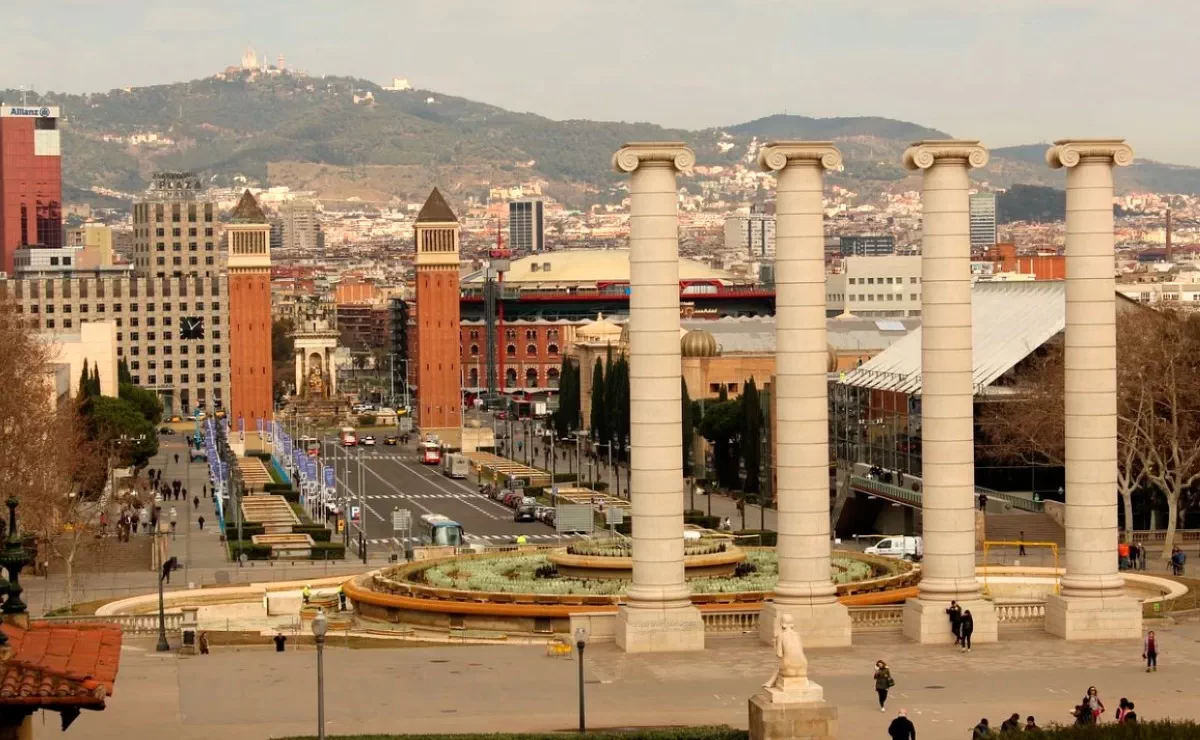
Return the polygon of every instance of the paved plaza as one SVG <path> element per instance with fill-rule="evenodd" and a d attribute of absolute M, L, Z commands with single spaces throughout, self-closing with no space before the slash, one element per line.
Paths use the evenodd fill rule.
<path fill-rule="evenodd" d="M 1160 672 L 1148 675 L 1140 668 L 1140 644 L 1135 641 L 1067 643 L 1035 631 L 1002 631 L 1000 644 L 980 645 L 968 656 L 948 647 L 920 646 L 901 640 L 898 634 L 860 637 L 851 649 L 809 650 L 810 673 L 840 710 L 842 738 L 882 738 L 895 709 L 907 708 L 922 738 L 964 738 L 982 715 L 997 723 L 1013 712 L 1036 716 L 1040 724 L 1068 721 L 1068 712 L 1090 684 L 1097 686 L 1111 713 L 1122 695 L 1136 702 L 1141 718 L 1200 717 L 1200 623 L 1158 629 L 1162 652 Z M 358 649 L 338 647 L 335 640 L 326 652 L 326 713 L 329 733 L 514 731 L 572 729 L 577 721 L 575 660 L 548 657 L 541 646 L 482 646 Z M 152 639 L 127 639 L 115 693 L 104 713 L 84 713 L 73 731 L 94 740 L 122 739 L 144 733 L 176 740 L 245 740 L 315 733 L 315 653 L 310 645 L 278 654 L 265 647 L 217 648 L 209 656 L 181 657 L 155 654 Z M 712 639 L 703 653 L 628 655 L 607 644 L 587 648 L 587 712 L 590 726 L 747 724 L 746 700 L 771 673 L 770 649 L 748 638 Z M 887 713 L 878 712 L 871 674 L 877 658 L 888 661 L 897 683 Z"/>

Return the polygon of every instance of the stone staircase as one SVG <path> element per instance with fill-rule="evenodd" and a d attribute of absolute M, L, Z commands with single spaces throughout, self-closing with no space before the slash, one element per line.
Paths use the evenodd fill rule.
<path fill-rule="evenodd" d="M 1065 529 L 1048 515 L 1043 513 L 1017 513 L 995 514 L 988 513 L 985 520 L 986 539 L 990 541 L 1017 541 L 1020 537 L 1020 533 L 1024 531 L 1024 540 L 1028 542 L 1053 542 L 1058 544 L 1061 548 L 1065 546 Z"/>
<path fill-rule="evenodd" d="M 75 560 L 74 572 L 79 573 L 115 573 L 148 571 L 151 567 L 153 536 L 139 534 L 131 538 L 130 542 L 119 542 L 115 536 L 111 536 L 89 541 L 81 546 Z M 49 570 L 51 575 L 61 574 L 64 570 L 61 560 L 51 555 L 48 548 L 43 548 L 39 553 L 39 558 L 50 562 Z"/>

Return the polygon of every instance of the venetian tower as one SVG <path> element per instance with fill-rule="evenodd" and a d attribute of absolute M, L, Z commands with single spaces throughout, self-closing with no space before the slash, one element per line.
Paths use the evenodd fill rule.
<path fill-rule="evenodd" d="M 460 224 L 439 190 L 435 188 L 418 214 L 414 228 L 415 249 L 417 345 L 416 349 L 417 421 L 422 435 L 434 435 L 452 447 L 460 446 L 462 433 L 462 402 L 461 397 L 459 279 Z"/>
<path fill-rule="evenodd" d="M 231 214 L 231 221 L 226 227 L 229 320 L 230 370 L 231 391 L 230 422 L 253 432 L 257 420 L 273 419 L 273 384 L 271 347 L 270 226 L 264 213 L 253 195 L 247 189 Z"/>

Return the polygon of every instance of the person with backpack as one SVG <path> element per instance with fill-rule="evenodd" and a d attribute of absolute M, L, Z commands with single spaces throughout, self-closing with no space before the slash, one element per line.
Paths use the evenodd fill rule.
<path fill-rule="evenodd" d="M 875 688 L 877 694 L 881 712 L 886 711 L 886 703 L 889 691 L 894 685 L 894 680 L 886 663 L 882 660 L 878 660 L 876 664 L 876 670 L 873 677 Z"/>

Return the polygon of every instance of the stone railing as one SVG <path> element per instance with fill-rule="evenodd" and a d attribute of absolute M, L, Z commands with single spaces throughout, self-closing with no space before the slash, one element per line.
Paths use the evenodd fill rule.
<path fill-rule="evenodd" d="M 1136 530 L 1129 533 L 1133 541 L 1141 543 L 1160 544 L 1165 540 L 1166 530 Z M 1176 543 L 1200 541 L 1200 530 L 1190 529 L 1177 529 L 1175 533 Z"/>
<path fill-rule="evenodd" d="M 849 608 L 852 632 L 860 632 L 890 631 L 900 629 L 903 624 L 903 604 L 896 605 L 853 607 Z"/>
<path fill-rule="evenodd" d="M 705 633 L 732 634 L 757 633 L 760 613 L 759 608 L 748 608 L 744 610 L 728 611 L 701 611 Z"/>
<path fill-rule="evenodd" d="M 157 633 L 159 626 L 157 614 L 135 615 L 96 616 L 92 615 L 43 617 L 32 620 L 36 622 L 44 622 L 54 625 L 87 624 L 102 624 L 118 627 L 126 634 L 152 634 Z M 183 617 L 182 613 L 167 613 L 164 615 L 165 629 L 169 632 L 177 632 L 182 629 Z"/>
<path fill-rule="evenodd" d="M 1012 603 L 1008 604 L 1000 603 L 995 604 L 998 622 L 1005 625 L 1023 625 L 1040 626 L 1044 624 L 1045 618 L 1045 602 L 1037 603 Z"/>
<path fill-rule="evenodd" d="M 908 487 L 887 483 L 859 475 L 852 475 L 850 482 L 853 489 L 901 503 L 918 507 L 922 507 L 922 495 L 919 483 L 914 481 Z M 1045 509 L 1042 501 L 1034 501 L 1015 494 L 976 487 L 976 494 L 985 494 L 991 499 L 1002 501 L 1014 508 L 1037 514 Z M 916 485 L 918 490 L 912 490 L 912 485 Z"/>

